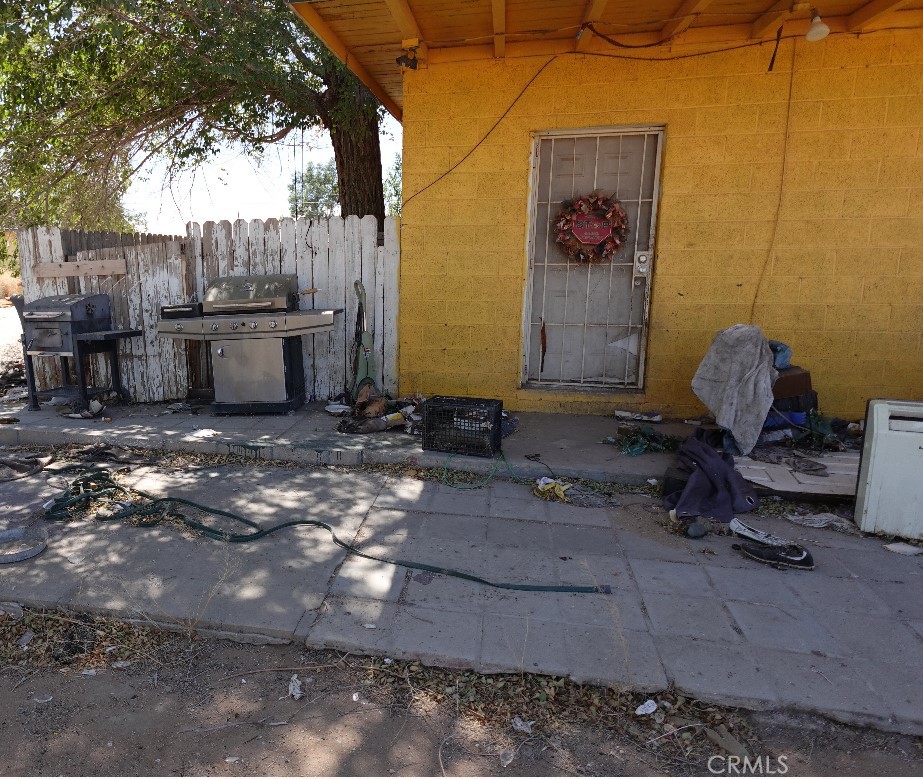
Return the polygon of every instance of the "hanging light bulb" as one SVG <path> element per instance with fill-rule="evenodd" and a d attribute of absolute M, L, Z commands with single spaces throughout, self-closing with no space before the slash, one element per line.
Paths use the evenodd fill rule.
<path fill-rule="evenodd" d="M 805 36 L 809 42 L 814 42 L 822 40 L 828 36 L 830 32 L 829 26 L 824 22 L 816 9 L 812 9 L 812 19 L 811 24 Z"/>

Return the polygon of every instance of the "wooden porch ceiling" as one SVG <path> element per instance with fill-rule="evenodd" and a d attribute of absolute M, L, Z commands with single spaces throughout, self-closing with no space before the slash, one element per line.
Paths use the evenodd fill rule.
<path fill-rule="evenodd" d="M 833 33 L 859 33 L 882 29 L 923 27 L 923 0 L 663 0 L 486 0 L 290 0 L 291 9 L 370 89 L 399 121 L 402 113 L 402 68 L 395 59 L 413 50 L 420 67 L 439 62 L 573 52 L 623 52 L 600 35 L 628 45 L 654 44 L 634 54 L 655 53 L 680 45 L 712 45 L 771 39 L 782 24 L 786 35 L 804 34 L 815 6 Z"/>

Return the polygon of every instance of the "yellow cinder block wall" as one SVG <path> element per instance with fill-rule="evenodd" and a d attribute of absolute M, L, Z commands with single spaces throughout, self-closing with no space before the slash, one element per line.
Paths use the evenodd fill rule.
<path fill-rule="evenodd" d="M 657 409 L 680 417 L 704 411 L 689 384 L 716 330 L 753 319 L 769 337 L 791 344 L 795 362 L 811 371 L 823 412 L 851 418 L 862 416 L 868 397 L 923 398 L 923 31 L 900 31 L 857 36 L 833 36 L 822 42 L 784 40 L 773 72 L 767 72 L 772 45 L 664 62 L 647 62 L 566 54 L 549 63 L 510 110 L 510 105 L 549 57 L 430 64 L 405 75 L 404 148 L 399 372 L 401 391 L 500 397 L 507 408 L 601 414 L 619 408 Z M 551 129 L 648 125 L 666 126 L 644 391 L 555 392 L 520 388 L 521 327 L 526 268 L 531 133 Z M 442 174 L 471 152 L 448 176 Z"/>

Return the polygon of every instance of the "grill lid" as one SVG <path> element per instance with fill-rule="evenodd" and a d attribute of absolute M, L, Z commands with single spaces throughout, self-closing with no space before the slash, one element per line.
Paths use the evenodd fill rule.
<path fill-rule="evenodd" d="M 297 277 L 293 275 L 272 274 L 264 275 L 219 278 L 210 284 L 206 290 L 203 303 L 203 314 L 272 311 L 292 311 L 298 309 L 298 292 Z"/>
<path fill-rule="evenodd" d="M 45 297 L 23 304 L 21 317 L 25 320 L 70 320 L 74 321 L 95 320 L 108 321 L 110 317 L 110 301 L 107 294 L 65 294 Z"/>

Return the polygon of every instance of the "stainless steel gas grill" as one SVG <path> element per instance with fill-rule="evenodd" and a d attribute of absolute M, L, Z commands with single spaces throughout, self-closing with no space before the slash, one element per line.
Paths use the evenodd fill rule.
<path fill-rule="evenodd" d="M 258 413 L 282 413 L 300 407 L 304 402 L 305 394 L 301 336 L 332 330 L 336 309 L 298 311 L 299 294 L 296 277 L 287 275 L 254 276 L 218 278 L 207 287 L 202 303 L 162 306 L 158 332 L 161 336 L 210 342 L 215 399 L 211 409 L 218 414 Z"/>
<path fill-rule="evenodd" d="M 75 396 L 82 408 L 87 406 L 89 396 L 114 391 L 125 397 L 125 391 L 121 384 L 118 356 L 118 340 L 142 335 L 140 330 L 114 329 L 112 325 L 110 298 L 105 294 L 70 294 L 45 297 L 26 304 L 22 296 L 12 296 L 11 300 L 16 308 L 22 324 L 24 358 L 31 408 L 38 409 L 38 395 Z M 36 391 L 33 362 L 33 357 L 54 357 L 60 360 L 64 386 L 46 390 Z M 103 352 L 109 356 L 112 379 L 112 387 L 88 387 L 85 374 L 86 355 Z M 70 360 L 74 360 L 76 385 L 69 384 Z"/>

